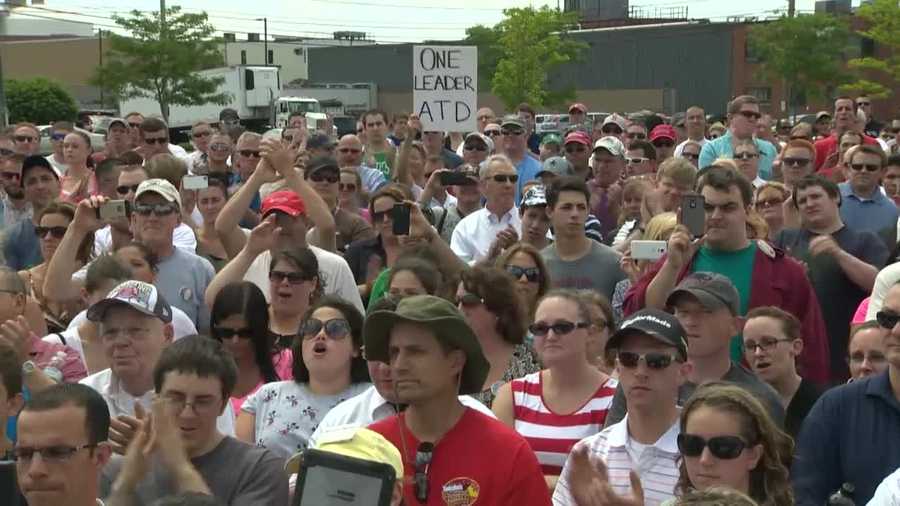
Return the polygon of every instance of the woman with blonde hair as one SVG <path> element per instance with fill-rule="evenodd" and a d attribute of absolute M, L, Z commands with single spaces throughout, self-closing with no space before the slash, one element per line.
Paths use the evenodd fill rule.
<path fill-rule="evenodd" d="M 634 260 L 631 256 L 630 242 L 620 261 L 620 266 L 628 277 L 618 282 L 615 288 L 611 302 L 616 322 L 623 317 L 623 307 L 625 295 L 634 283 L 653 262 L 646 260 Z M 642 235 L 635 239 L 654 241 L 667 241 L 677 226 L 677 214 L 672 212 L 658 214 L 649 220 Z"/>
<path fill-rule="evenodd" d="M 767 239 L 771 241 L 777 236 L 779 232 L 785 228 L 785 205 L 791 205 L 789 201 L 791 193 L 789 189 L 781 183 L 773 181 L 769 181 L 756 189 L 754 199 L 754 208 L 756 212 L 766 224 L 768 229 Z"/>

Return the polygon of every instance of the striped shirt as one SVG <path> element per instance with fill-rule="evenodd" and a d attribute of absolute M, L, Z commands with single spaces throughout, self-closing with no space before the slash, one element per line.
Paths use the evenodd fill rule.
<path fill-rule="evenodd" d="M 637 462 L 632 461 L 628 450 L 630 439 L 627 426 L 628 414 L 622 421 L 605 429 L 600 433 L 580 441 L 575 447 L 588 446 L 591 459 L 598 459 L 604 462 L 608 468 L 609 482 L 616 494 L 627 497 L 632 494 L 629 476 L 630 470 L 635 470 L 640 478 L 644 494 L 644 505 L 649 506 L 656 506 L 676 496 L 674 492 L 679 476 L 677 460 L 679 456 L 676 440 L 680 431 L 678 420 L 652 445 L 647 445 Z M 575 506 L 576 502 L 571 494 L 568 479 L 570 460 L 568 459 L 559 479 L 553 497 L 553 506 Z"/>
<path fill-rule="evenodd" d="M 559 475 L 572 447 L 581 440 L 602 430 L 606 416 L 616 390 L 617 380 L 609 377 L 579 409 L 567 414 L 555 413 L 545 404 L 543 394 L 542 371 L 511 381 L 511 387 L 513 394 L 514 418 L 514 427 L 527 441 L 536 455 L 545 475 Z"/>

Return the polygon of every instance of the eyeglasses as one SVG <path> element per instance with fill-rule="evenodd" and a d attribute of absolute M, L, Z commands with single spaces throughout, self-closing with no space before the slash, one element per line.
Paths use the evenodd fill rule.
<path fill-rule="evenodd" d="M 698 160 L 699 158 L 699 154 L 682 152 L 681 157 L 686 159 L 693 160 Z"/>
<path fill-rule="evenodd" d="M 789 342 L 793 339 L 787 338 L 777 339 L 779 338 L 766 337 L 757 342 L 750 340 L 744 342 L 744 351 L 749 354 L 755 353 L 759 349 L 763 351 L 769 351 L 779 343 L 782 342 Z"/>
<path fill-rule="evenodd" d="M 621 135 L 623 132 L 623 130 L 617 126 L 613 125 L 614 126 L 610 126 L 602 127 L 600 131 L 604 134 L 617 135 Z"/>
<path fill-rule="evenodd" d="M 14 135 L 14 140 L 19 143 L 25 143 L 36 142 L 37 138 L 32 136 L 20 135 Z"/>
<path fill-rule="evenodd" d="M 898 323 L 900 323 L 900 315 L 895 313 L 883 310 L 876 313 L 876 320 L 882 328 L 890 330 L 897 326 Z"/>
<path fill-rule="evenodd" d="M 497 130 L 485 130 L 484 133 L 486 136 L 491 137 L 497 136 L 501 134 L 501 131 Z"/>
<path fill-rule="evenodd" d="M 755 204 L 756 209 L 766 209 L 772 207 L 776 207 L 780 206 L 784 203 L 784 199 L 776 198 L 770 198 L 772 199 L 758 200 Z"/>
<path fill-rule="evenodd" d="M 321 331 L 324 327 L 326 337 L 332 340 L 338 340 L 346 338 L 351 332 L 350 324 L 346 319 L 340 318 L 331 319 L 324 322 L 318 319 L 310 319 L 305 321 L 301 326 L 300 333 L 304 340 L 313 340 Z"/>
<path fill-rule="evenodd" d="M 750 120 L 758 120 L 761 116 L 762 115 L 758 112 L 752 111 L 740 111 L 739 114 L 744 117 Z"/>
<path fill-rule="evenodd" d="M 567 145 L 565 148 L 566 153 L 582 153 L 588 150 L 585 146 L 578 144 L 580 145 Z"/>
<path fill-rule="evenodd" d="M 544 337 L 552 330 L 556 336 L 566 335 L 572 332 L 577 328 L 586 328 L 590 326 L 590 324 L 586 322 L 571 322 L 562 320 L 552 324 L 540 322 L 536 322 L 528 326 L 529 331 L 535 336 Z"/>
<path fill-rule="evenodd" d="M 244 157 L 247 158 L 253 157 L 254 158 L 260 158 L 260 150 L 238 150 L 239 154 Z"/>
<path fill-rule="evenodd" d="M 60 226 L 46 227 L 40 226 L 36 226 L 34 230 L 38 238 L 46 238 L 48 232 L 54 239 L 62 239 L 66 233 L 67 227 Z"/>
<path fill-rule="evenodd" d="M 167 144 L 168 142 L 168 138 L 166 137 L 152 138 L 148 138 L 144 137 L 144 142 L 149 145 L 157 144 L 160 145 Z"/>
<path fill-rule="evenodd" d="M 171 393 L 162 394 L 163 399 L 167 402 L 168 406 L 174 413 L 179 414 L 183 411 L 185 407 L 189 406 L 197 416 L 204 416 L 217 412 L 220 406 L 220 402 L 218 398 L 210 396 L 205 396 L 189 401 L 183 395 Z"/>
<path fill-rule="evenodd" d="M 357 154 L 361 153 L 362 151 L 361 149 L 347 148 L 338 148 L 337 151 L 344 154 L 350 153 Z"/>
<path fill-rule="evenodd" d="M 129 122 L 128 125 L 130 127 L 136 129 L 140 127 L 142 123 L 138 122 L 134 123 Z"/>
<path fill-rule="evenodd" d="M 539 282 L 541 279 L 541 274 L 539 268 L 535 267 L 530 267 L 526 268 L 513 265 L 507 265 L 505 268 L 514 278 L 518 280 L 524 275 L 527 281 L 535 283 Z"/>
<path fill-rule="evenodd" d="M 619 363 L 624 367 L 630 369 L 637 368 L 640 360 L 644 360 L 645 364 L 649 369 L 660 370 L 665 369 L 670 366 L 675 359 L 674 355 L 658 352 L 652 352 L 644 354 L 633 352 L 620 351 L 617 355 Z"/>
<path fill-rule="evenodd" d="M 332 172 L 320 171 L 310 175 L 309 178 L 310 181 L 318 183 L 326 181 L 330 184 L 333 184 L 338 182 L 340 178 L 339 174 Z"/>
<path fill-rule="evenodd" d="M 302 272 L 288 272 L 273 270 L 269 272 L 269 280 L 278 284 L 282 283 L 286 279 L 290 285 L 298 285 L 311 279 Z"/>
<path fill-rule="evenodd" d="M 755 153 L 748 153 L 750 152 L 746 153 L 735 154 L 733 158 L 736 160 L 749 160 L 753 159 L 758 158 L 759 155 Z"/>
<path fill-rule="evenodd" d="M 634 158 L 627 158 L 626 160 L 626 164 L 637 165 L 650 160 L 648 159 L 650 158 L 642 157 L 636 157 Z"/>
<path fill-rule="evenodd" d="M 120 185 L 122 186 L 117 186 L 116 190 L 119 195 L 126 195 L 130 192 L 136 192 L 139 185 Z"/>
<path fill-rule="evenodd" d="M 354 192 L 358 189 L 357 188 L 356 184 L 352 183 L 340 183 L 339 186 L 339 191 L 346 192 Z"/>
<path fill-rule="evenodd" d="M 223 327 L 212 327 L 211 332 L 214 338 L 220 341 L 225 340 L 234 336 L 238 336 L 239 338 L 249 340 L 253 338 L 254 334 L 253 329 L 247 327 L 238 329 Z"/>
<path fill-rule="evenodd" d="M 877 164 L 861 164 L 857 163 L 855 164 L 850 164 L 851 170 L 858 172 L 864 170 L 871 172 L 876 172 L 881 169 L 881 166 Z"/>
<path fill-rule="evenodd" d="M 428 499 L 429 492 L 428 479 L 428 471 L 433 457 L 434 445 L 428 442 L 423 442 L 418 445 L 416 455 L 414 481 L 414 486 L 416 499 L 421 503 L 425 503 Z"/>
<path fill-rule="evenodd" d="M 216 151 L 225 152 L 230 150 L 231 148 L 232 147 L 227 144 L 221 143 L 214 143 L 209 146 L 210 151 Z"/>
<path fill-rule="evenodd" d="M 466 144 L 468 145 L 464 145 L 464 150 L 469 151 L 476 151 L 485 152 L 488 150 L 487 146 L 486 146 L 482 144 Z"/>
<path fill-rule="evenodd" d="M 804 166 L 810 163 L 811 159 L 807 158 L 796 158 L 790 157 L 792 158 L 783 158 L 782 161 L 783 164 L 789 166 Z"/>
<path fill-rule="evenodd" d="M 173 203 L 159 203 L 157 204 L 134 204 L 133 209 L 136 214 L 146 217 L 152 214 L 158 217 L 162 217 L 167 216 L 177 211 L 177 205 Z"/>
<path fill-rule="evenodd" d="M 646 139 L 646 134 L 638 132 L 630 132 L 625 136 L 629 139 L 633 140 L 637 139 L 638 140 L 642 140 Z"/>
<path fill-rule="evenodd" d="M 462 295 L 457 297 L 456 302 L 458 306 L 469 307 L 473 307 L 484 304 L 484 299 L 475 294 L 469 293 L 465 293 Z"/>
<path fill-rule="evenodd" d="M 211 131 L 198 131 L 200 132 L 196 132 L 192 133 L 192 137 L 196 139 L 199 138 L 209 136 L 211 135 Z"/>
<path fill-rule="evenodd" d="M 23 465 L 29 465 L 35 454 L 39 454 L 44 462 L 51 463 L 60 463 L 68 460 L 76 453 L 82 450 L 97 447 L 97 444 L 85 444 L 77 446 L 57 445 L 42 448 L 16 447 L 13 451 L 14 457 L 18 464 Z"/>
<path fill-rule="evenodd" d="M 500 183 L 516 183 L 518 180 L 518 175 L 514 174 L 497 174 L 492 177 L 493 181 Z"/>
<path fill-rule="evenodd" d="M 677 438 L 677 443 L 679 450 L 683 456 L 695 458 L 702 455 L 704 448 L 708 448 L 713 456 L 719 459 L 728 460 L 738 458 L 748 445 L 739 437 L 735 436 L 719 436 L 713 437 L 708 440 L 700 436 L 684 433 L 680 433 Z"/>
<path fill-rule="evenodd" d="M 654 141 L 652 144 L 656 147 L 661 147 L 670 148 L 674 146 L 674 142 L 667 140 L 665 141 Z"/>
<path fill-rule="evenodd" d="M 9 172 L 3 171 L 5 172 L 0 172 L 0 177 L 1 177 L 6 180 L 11 181 L 16 181 L 20 180 L 21 176 L 19 173 L 15 172 Z"/>

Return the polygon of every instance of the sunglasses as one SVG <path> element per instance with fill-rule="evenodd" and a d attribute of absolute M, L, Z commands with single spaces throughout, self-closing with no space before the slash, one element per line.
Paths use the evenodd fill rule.
<path fill-rule="evenodd" d="M 475 151 L 486 152 L 487 150 L 487 146 L 480 144 L 467 144 L 469 145 L 464 145 L 464 150 L 469 151 Z"/>
<path fill-rule="evenodd" d="M 416 498 L 420 503 L 426 503 L 429 495 L 428 476 L 429 467 L 433 457 L 434 445 L 428 442 L 421 442 L 418 447 L 416 453 L 414 481 L 414 490 Z"/>
<path fill-rule="evenodd" d="M 38 238 L 46 238 L 48 232 L 54 239 L 62 239 L 66 233 L 67 227 L 59 226 L 47 227 L 39 226 L 35 226 L 35 232 Z"/>
<path fill-rule="evenodd" d="M 373 224 L 381 223 L 386 219 L 392 219 L 392 209 L 382 211 L 376 211 L 371 214 L 372 218 Z"/>
<path fill-rule="evenodd" d="M 12 181 L 16 181 L 20 180 L 21 176 L 19 173 L 15 172 L 0 172 L 0 177 L 1 177 L 6 180 Z"/>
<path fill-rule="evenodd" d="M 507 265 L 505 268 L 507 272 L 511 274 L 514 278 L 518 280 L 524 275 L 528 282 L 538 283 L 541 279 L 541 275 L 540 270 L 536 267 L 531 267 L 525 268 L 513 265 Z"/>
<path fill-rule="evenodd" d="M 633 132 L 627 134 L 627 138 L 632 140 L 636 139 L 641 140 L 646 139 L 646 134 L 642 133 L 637 133 Z"/>
<path fill-rule="evenodd" d="M 579 146 L 566 146 L 565 150 L 567 154 L 568 153 L 582 153 L 588 150 L 587 149 L 587 148 L 581 145 L 577 145 Z"/>
<path fill-rule="evenodd" d="M 65 133 L 55 133 L 50 136 L 53 141 L 59 141 L 64 140 L 64 139 L 66 135 Z"/>
<path fill-rule="evenodd" d="M 656 147 L 664 147 L 669 148 L 674 146 L 674 142 L 670 141 L 656 141 L 652 144 Z"/>
<path fill-rule="evenodd" d="M 616 126 L 612 126 L 614 127 L 604 127 L 600 129 L 603 134 L 620 135 L 624 132 L 623 131 L 622 129 Z"/>
<path fill-rule="evenodd" d="M 164 137 L 159 137 L 161 138 L 146 138 L 145 137 L 144 142 L 149 145 L 157 144 L 159 145 L 168 144 L 168 138 Z"/>
<path fill-rule="evenodd" d="M 761 116 L 762 115 L 758 112 L 752 111 L 740 111 L 739 114 L 744 117 L 748 119 L 754 120 L 758 120 Z"/>
<path fill-rule="evenodd" d="M 137 215 L 146 217 L 152 214 L 158 217 L 163 217 L 172 214 L 177 211 L 177 206 L 173 203 L 160 203 L 156 204 L 134 204 L 133 210 Z"/>
<path fill-rule="evenodd" d="M 898 323 L 900 323 L 900 314 L 895 313 L 883 310 L 876 313 L 876 320 L 882 328 L 890 330 L 897 326 Z"/>
<path fill-rule="evenodd" d="M 484 133 L 487 136 L 492 137 L 497 136 L 501 134 L 501 132 L 497 130 L 489 130 L 491 131 L 485 130 Z"/>
<path fill-rule="evenodd" d="M 475 294 L 470 293 L 466 293 L 461 296 L 457 296 L 456 302 L 458 306 L 460 305 L 464 307 L 474 307 L 479 305 L 484 304 L 484 299 Z"/>
<path fill-rule="evenodd" d="M 627 164 L 637 165 L 649 160 L 648 158 L 644 157 L 638 157 L 634 158 L 627 158 L 626 161 Z"/>
<path fill-rule="evenodd" d="M 695 458 L 702 455 L 704 448 L 708 448 L 713 456 L 719 459 L 728 460 L 732 460 L 740 456 L 747 445 L 740 437 L 734 436 L 719 436 L 713 437 L 708 440 L 700 436 L 684 433 L 680 433 L 677 438 L 677 443 L 679 450 L 683 456 Z"/>
<path fill-rule="evenodd" d="M 782 161 L 783 164 L 789 166 L 798 166 L 796 167 L 804 166 L 810 163 L 811 159 L 807 158 L 784 158 Z"/>
<path fill-rule="evenodd" d="M 674 355 L 658 352 L 652 352 L 644 354 L 635 353 L 635 352 L 620 351 L 617 355 L 618 360 L 621 365 L 626 368 L 631 369 L 637 368 L 640 361 L 642 358 L 649 369 L 660 370 L 665 369 L 670 366 L 675 359 Z"/>
<path fill-rule="evenodd" d="M 239 150 L 240 155 L 246 158 L 250 158 L 251 157 L 256 158 L 260 158 L 260 150 Z"/>
<path fill-rule="evenodd" d="M 698 160 L 699 158 L 699 154 L 689 153 L 682 152 L 681 157 L 686 159 L 693 160 Z"/>
<path fill-rule="evenodd" d="M 37 138 L 32 136 L 20 135 L 14 135 L 14 140 L 19 143 L 33 142 L 37 142 Z"/>
<path fill-rule="evenodd" d="M 119 195 L 126 195 L 130 192 L 136 192 L 139 186 L 139 185 L 135 184 L 137 185 L 129 185 L 131 186 L 125 185 L 117 186 L 116 190 Z"/>
<path fill-rule="evenodd" d="M 0 148 L 0 156 L 5 157 L 9 157 L 15 154 L 15 151 L 5 148 Z"/>
<path fill-rule="evenodd" d="M 215 151 L 226 152 L 230 150 L 230 146 L 228 144 L 220 143 L 213 143 L 215 144 L 211 144 L 209 148 L 211 151 Z"/>
<path fill-rule="evenodd" d="M 740 154 L 735 154 L 734 157 L 735 160 L 749 160 L 753 159 L 758 158 L 758 154 L 752 153 L 742 153 Z"/>
<path fill-rule="evenodd" d="M 310 279 L 304 273 L 298 272 L 288 272 L 273 270 L 269 272 L 269 280 L 276 283 L 281 284 L 286 278 L 290 285 L 298 285 Z"/>
<path fill-rule="evenodd" d="M 758 209 L 766 209 L 772 207 L 776 207 L 780 206 L 784 203 L 784 199 L 772 198 L 773 199 L 760 200 L 755 203 L 755 207 Z"/>
<path fill-rule="evenodd" d="M 712 140 L 719 138 L 722 135 L 720 134 L 713 133 L 708 135 L 709 139 Z"/>
<path fill-rule="evenodd" d="M 350 183 L 344 184 L 346 183 L 343 183 L 339 184 L 339 191 L 352 192 L 356 192 L 357 188 L 356 184 Z"/>
<path fill-rule="evenodd" d="M 208 131 L 199 131 L 201 132 L 196 132 L 192 133 L 192 137 L 196 139 L 198 138 L 210 136 L 212 132 Z"/>
<path fill-rule="evenodd" d="M 876 172 L 881 169 L 881 166 L 876 164 L 860 164 L 850 164 L 851 169 L 857 172 L 864 170 L 871 172 Z"/>
<path fill-rule="evenodd" d="M 301 327 L 300 333 L 304 340 L 311 340 L 317 336 L 324 327 L 326 337 L 332 340 L 338 340 L 347 337 L 351 331 L 349 322 L 345 319 L 339 318 L 331 319 L 324 322 L 318 319 L 311 318 L 305 321 Z"/>
<path fill-rule="evenodd" d="M 590 324 L 586 322 L 581 322 L 557 321 L 556 323 L 550 324 L 539 322 L 529 325 L 528 330 L 535 336 L 542 337 L 547 335 L 552 330 L 556 336 L 566 335 L 572 332 L 577 328 L 586 328 L 590 326 Z"/>
<path fill-rule="evenodd" d="M 338 182 L 340 178 L 339 173 L 331 172 L 319 171 L 309 176 L 309 180 L 316 183 L 320 183 L 326 180 L 330 185 Z"/>
<path fill-rule="evenodd" d="M 252 339 L 254 334 L 252 329 L 247 327 L 238 329 L 223 327 L 215 327 L 211 329 L 211 331 L 214 338 L 220 341 L 228 339 L 234 336 L 248 340 Z"/>
<path fill-rule="evenodd" d="M 518 175 L 514 174 L 499 174 L 492 176 L 493 181 L 500 183 L 517 183 L 518 179 Z"/>

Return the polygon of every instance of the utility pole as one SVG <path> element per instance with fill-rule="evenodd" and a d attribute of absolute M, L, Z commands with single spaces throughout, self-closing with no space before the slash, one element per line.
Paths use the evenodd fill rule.
<path fill-rule="evenodd" d="M 268 48 L 267 25 L 267 17 L 261 18 L 256 18 L 257 21 L 263 21 L 264 25 L 264 34 L 263 38 L 264 44 L 264 65 L 267 66 L 269 65 Z"/>
<path fill-rule="evenodd" d="M 160 38 L 161 46 L 165 49 L 165 44 L 167 32 L 166 21 L 166 5 L 165 0 L 160 0 Z M 160 100 L 160 111 L 163 117 L 164 121 L 168 122 L 169 118 L 169 105 L 162 100 Z"/>
<path fill-rule="evenodd" d="M 796 5 L 796 0 L 788 0 L 788 18 L 789 16 L 791 18 L 795 16 Z"/>
<path fill-rule="evenodd" d="M 99 65 L 102 69 L 103 65 L 103 40 L 102 38 L 103 30 L 101 27 L 98 31 L 98 45 Z M 105 106 L 104 93 L 104 86 L 102 80 L 102 72 L 100 73 L 101 79 L 99 88 L 100 96 L 100 107 L 102 110 Z"/>
<path fill-rule="evenodd" d="M 6 128 L 8 124 L 8 115 L 6 97 L 4 89 L 3 80 L 2 53 L 0 50 L 0 128 Z"/>

